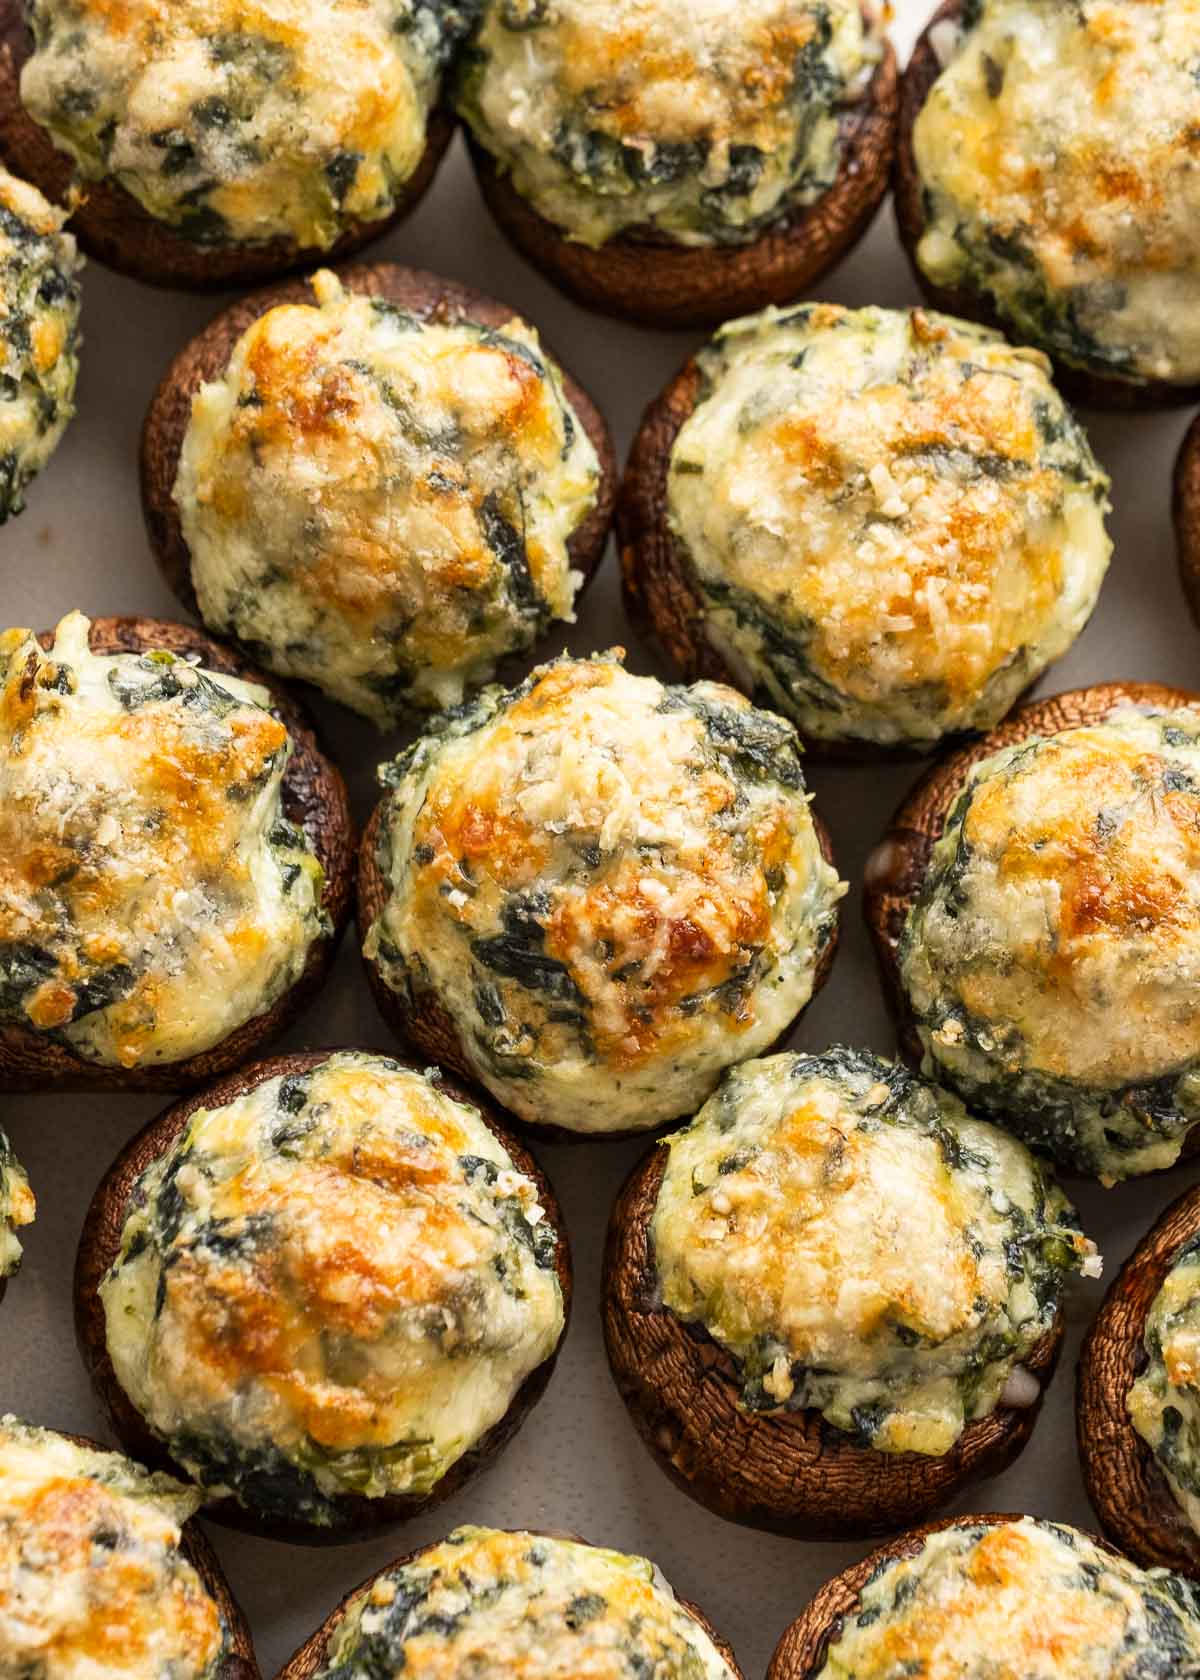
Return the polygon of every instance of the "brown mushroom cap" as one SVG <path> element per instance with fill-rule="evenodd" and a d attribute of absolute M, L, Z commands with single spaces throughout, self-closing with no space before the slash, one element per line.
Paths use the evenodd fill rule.
<path fill-rule="evenodd" d="M 166 650 L 183 657 L 198 656 L 204 668 L 259 684 L 271 691 L 272 709 L 287 727 L 294 748 L 282 782 L 283 809 L 287 818 L 303 828 L 326 874 L 322 903 L 332 925 L 331 934 L 313 941 L 301 976 L 266 1012 L 247 1021 L 213 1047 L 184 1060 L 125 1069 L 84 1059 L 66 1044 L 16 1024 L 0 1022 L 0 1089 L 11 1091 L 62 1090 L 176 1091 L 198 1086 L 242 1063 L 286 1028 L 323 983 L 348 919 L 356 835 L 343 777 L 322 752 L 306 713 L 282 688 L 234 652 L 194 628 L 141 616 L 96 618 L 91 621 L 89 646 L 98 655 Z M 52 646 L 53 632 L 41 633 L 43 646 Z"/>
<path fill-rule="evenodd" d="M 863 911 L 876 952 L 885 996 L 896 1026 L 901 1054 L 918 1069 L 924 1056 L 899 975 L 898 949 L 907 919 L 923 887 L 933 849 L 942 834 L 948 815 L 975 765 L 998 751 L 1029 739 L 1102 722 L 1114 708 L 1124 704 L 1163 709 L 1200 705 L 1200 694 L 1156 683 L 1117 682 L 1094 685 L 1041 699 L 1021 707 L 987 735 L 940 758 L 918 781 L 897 809 L 884 836 L 868 858 L 864 875 Z M 1200 1128 L 1195 1128 L 1185 1142 L 1184 1153 L 1191 1154 L 1200 1144 Z"/>
<path fill-rule="evenodd" d="M 926 227 L 923 189 L 913 151 L 913 130 L 921 109 L 943 69 L 931 41 L 931 32 L 939 23 L 959 21 L 964 9 L 964 0 L 942 0 L 916 43 L 901 79 L 893 183 L 896 218 L 899 234 L 921 292 L 935 309 L 996 327 L 1016 343 L 1015 330 L 983 292 L 964 286 L 953 288 L 937 286 L 926 277 L 917 260 L 916 251 Z M 1147 411 L 1190 404 L 1200 399 L 1200 383 L 1186 386 L 1158 380 L 1134 381 L 1092 373 L 1053 358 L 1056 384 L 1071 401 L 1089 407 L 1131 411 Z"/>
<path fill-rule="evenodd" d="M 1062 1314 L 1022 1363 L 1040 1384 L 1038 1399 L 1029 1408 L 1000 1407 L 970 1424 L 945 1456 L 881 1452 L 859 1445 L 812 1410 L 754 1414 L 740 1407 L 741 1384 L 736 1361 L 698 1325 L 687 1324 L 656 1301 L 658 1280 L 650 1228 L 666 1166 L 666 1150 L 656 1145 L 637 1163 L 613 1207 L 604 1260 L 603 1319 L 608 1358 L 619 1390 L 647 1447 L 677 1485 L 717 1515 L 750 1526 L 805 1539 L 847 1539 L 893 1532 L 953 1500 L 968 1485 L 999 1473 L 1013 1462 L 1030 1437 L 1060 1354 L 1064 1331 Z"/>
<path fill-rule="evenodd" d="M 571 240 L 520 195 L 486 149 L 468 133 L 468 144 L 481 192 L 494 218 L 519 253 L 565 293 L 587 307 L 643 325 L 670 328 L 706 326 L 799 296 L 856 243 L 870 224 L 886 191 L 894 144 L 899 78 L 894 49 L 884 40 L 881 59 L 861 100 L 841 115 L 841 163 L 834 183 L 815 204 L 788 214 L 749 245 L 686 247 L 655 237 L 618 236 L 596 249 Z"/>
<path fill-rule="evenodd" d="M 1200 416 L 1191 425 L 1186 433 L 1175 464 L 1173 484 L 1173 514 L 1176 536 L 1180 580 L 1194 620 L 1200 625 Z"/>
<path fill-rule="evenodd" d="M 455 132 L 455 118 L 440 106 L 430 114 L 425 150 L 413 174 L 398 192 L 392 213 L 373 222 L 354 221 L 331 248 L 301 247 L 286 236 L 255 244 L 200 244 L 152 215 L 115 180 L 85 183 L 85 197 L 71 215 L 70 226 L 84 251 L 108 267 L 146 283 L 170 288 L 203 291 L 249 285 L 320 262 L 331 262 L 348 256 L 387 232 L 414 210 L 429 187 Z M 53 202 L 65 202 L 76 177 L 72 158 L 55 146 L 48 133 L 28 114 L 20 99 L 20 74 L 33 49 L 22 0 L 0 0 L 0 159 L 13 172 L 35 185 Z"/>
<path fill-rule="evenodd" d="M 1148 1363 L 1143 1340 L 1148 1314 L 1182 1247 L 1200 1234 L 1200 1188 L 1191 1189 L 1172 1204 L 1138 1245 L 1111 1285 L 1083 1345 L 1077 1375 L 1077 1433 L 1084 1483 L 1104 1533 L 1122 1550 L 1145 1567 L 1162 1566 L 1200 1580 L 1200 1539 L 1176 1501 L 1151 1447 L 1135 1429 L 1125 1404 L 1130 1388 Z"/>
<path fill-rule="evenodd" d="M 152 1431 L 120 1385 L 108 1351 L 105 1312 L 98 1288 L 119 1254 L 123 1229 L 142 1174 L 173 1145 L 197 1110 L 223 1107 L 275 1077 L 309 1072 L 327 1062 L 335 1049 L 288 1053 L 250 1065 L 166 1109 L 127 1144 L 104 1177 L 92 1201 L 82 1230 L 74 1274 L 74 1307 L 77 1344 L 109 1425 L 128 1453 L 193 1485 L 189 1472 L 173 1460 L 162 1439 Z M 547 1387 L 559 1347 L 526 1377 L 504 1416 L 424 1495 L 395 1494 L 376 1498 L 347 1493 L 336 1497 L 337 1521 L 329 1526 L 262 1518 L 231 1497 L 205 1503 L 204 1517 L 239 1530 L 295 1543 L 319 1545 L 351 1542 L 415 1517 L 453 1495 L 508 1443 Z M 536 1184 L 540 1202 L 557 1237 L 555 1267 L 563 1297 L 565 1336 L 572 1300 L 571 1256 L 563 1216 L 553 1189 L 535 1160 L 513 1138 L 481 1099 L 439 1072 L 439 1084 L 449 1097 L 474 1109 L 510 1155 L 517 1169 Z M 415 1074 L 426 1071 L 422 1062 L 392 1057 Z"/>
<path fill-rule="evenodd" d="M 318 1628 L 280 1669 L 274 1680 L 310 1680 L 328 1660 L 333 1636 L 341 1620 L 353 1606 L 380 1578 L 417 1561 L 439 1541 L 398 1558 L 376 1571 L 359 1586 L 343 1597 Z M 717 1632 L 700 1609 L 689 1600 L 677 1596 L 677 1602 L 709 1637 L 737 1680 L 745 1680 L 731 1647 Z M 507 1530 L 516 1534 L 526 1532 L 546 1539 L 575 1541 L 587 1545 L 578 1536 L 549 1530 Z"/>
<path fill-rule="evenodd" d="M 363 954 L 363 962 L 369 987 L 382 1017 L 394 1033 L 433 1061 L 450 1070 L 471 1088 L 478 1089 L 481 1082 L 469 1059 L 456 1026 L 432 990 L 416 994 L 412 1004 L 388 984 L 377 962 Z M 357 921 L 360 943 L 385 909 L 391 889 L 380 868 L 377 855 L 379 837 L 388 804 L 387 795 L 377 805 L 364 831 L 358 861 Z M 588 1134 L 548 1123 L 526 1121 L 501 1109 L 505 1124 L 523 1134 L 554 1142 L 618 1141 L 660 1133 L 679 1124 L 678 1118 L 649 1129 L 630 1128 Z M 817 959 L 810 1004 L 828 978 L 840 937 L 840 907 L 836 907 L 833 928 Z M 826 825 L 810 806 L 810 812 L 824 861 L 833 866 L 832 840 Z M 782 1044 L 804 1012 L 802 1008 L 772 1049 Z"/>
<path fill-rule="evenodd" d="M 297 280 L 262 290 L 227 307 L 175 357 L 155 394 L 143 425 L 140 460 L 143 509 L 150 543 L 170 588 L 189 611 L 199 613 L 191 577 L 191 559 L 173 493 L 194 396 L 202 384 L 222 377 L 241 337 L 258 318 L 279 305 L 313 303 L 309 282 Z M 353 266 L 338 273 L 344 288 L 357 295 L 382 298 L 432 324 L 448 325 L 471 321 L 497 330 L 519 316 L 519 312 L 485 294 L 430 273 L 390 263 Z M 563 368 L 564 392 L 594 447 L 601 466 L 596 505 L 567 542 L 571 565 L 583 574 L 586 589 L 603 557 L 616 497 L 617 463 L 610 431 L 598 409 L 576 380 Z"/>
<path fill-rule="evenodd" d="M 205 1589 L 216 1604 L 226 1629 L 231 1649 L 219 1666 L 212 1680 L 261 1680 L 248 1623 L 232 1592 L 216 1553 L 193 1517 L 182 1525 L 180 1551 L 195 1570 Z M 84 1450 L 108 1453 L 115 1450 L 89 1437 L 63 1430 L 52 1431 Z"/>

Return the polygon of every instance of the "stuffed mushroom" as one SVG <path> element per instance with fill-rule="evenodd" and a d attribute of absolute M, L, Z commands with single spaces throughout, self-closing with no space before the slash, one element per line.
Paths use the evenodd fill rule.
<path fill-rule="evenodd" d="M 237 1063 L 288 1022 L 325 976 L 347 910 L 352 829 L 342 778 L 320 752 L 304 716 L 239 660 L 197 631 L 148 619 L 88 619 L 74 612 L 42 639 L 21 628 L 0 634 L 0 1083 L 11 1089 L 68 1088 L 181 1089 Z"/>
<path fill-rule="evenodd" d="M 1100 1259 L 1048 1171 L 1015 1138 L 971 1117 L 949 1093 L 867 1052 L 835 1048 L 820 1055 L 785 1053 L 732 1069 L 689 1127 L 652 1150 L 634 1170 L 611 1216 L 605 1271 L 604 1331 L 615 1378 L 641 1434 L 668 1474 L 702 1503 L 733 1520 L 810 1538 L 883 1533 L 916 1520 L 1013 1460 L 1031 1432 L 1062 1341 L 1061 1297 L 1072 1274 L 1100 1275 Z"/>
<path fill-rule="evenodd" d="M 0 1128 L 0 1299 L 2 1299 L 9 1279 L 17 1270 L 21 1262 L 22 1250 L 17 1231 L 33 1222 L 36 1211 L 36 1203 L 26 1174 L 16 1157 L 6 1133 Z"/>
<path fill-rule="evenodd" d="M 1200 1115 L 1200 1024 L 1193 1002 L 1200 953 L 1200 696 L 1155 685 L 1112 684 L 1069 693 L 1025 707 L 983 741 L 942 761 L 909 794 L 868 866 L 865 906 L 907 1054 L 979 1113 L 998 1119 L 1067 1169 L 1108 1183 L 1173 1165 Z"/>
<path fill-rule="evenodd" d="M 847 0 L 699 0 L 681 8 L 662 0 L 486 0 L 456 78 L 456 104 L 470 132 L 477 177 L 493 215 L 518 248 L 564 289 L 591 307 L 660 326 L 710 324 L 767 302 L 791 300 L 852 245 L 869 223 L 886 189 L 897 100 L 896 63 L 874 7 Z"/>
<path fill-rule="evenodd" d="M 938 307 L 995 321 L 1016 341 L 1037 346 L 1055 358 L 1068 390 L 1091 402 L 1127 407 L 1189 400 L 1200 388 L 1200 179 L 1193 163 L 1200 102 L 1194 55 L 1200 16 L 1196 0 L 1083 0 L 1068 6 L 1053 0 L 946 0 L 917 45 L 902 84 L 896 204 L 900 229 L 922 287 Z"/>
<path fill-rule="evenodd" d="M 840 884 L 810 810 L 792 726 L 715 683 L 673 688 L 626 671 L 618 653 L 543 665 L 515 690 L 492 689 L 441 722 L 380 773 L 389 790 L 364 836 L 358 909 L 369 975 L 385 1015 L 427 1054 L 476 1080 L 522 1121 L 571 1133 L 614 1134 L 651 1128 L 698 1107 L 727 1066 L 764 1050 L 786 1031 L 825 977 L 836 937 Z"/>
<path fill-rule="evenodd" d="M 328 252 L 347 253 L 380 234 L 414 206 L 429 184 L 452 135 L 452 119 L 440 105 L 442 76 L 465 31 L 473 5 L 409 0 L 135 0 L 118 8 L 103 0 L 0 0 L 0 156 L 54 197 L 79 187 L 73 225 L 85 249 L 119 270 L 158 284 L 198 288 L 229 286 L 301 266 Z"/>
<path fill-rule="evenodd" d="M 249 1633 L 211 1549 L 191 1519 L 200 1501 L 194 1492 L 92 1442 L 4 1417 L 0 1417 L 0 1672 L 33 1680 L 232 1680 L 259 1680 Z"/>
<path fill-rule="evenodd" d="M 301 1052 L 252 1066 L 161 1116 L 119 1156 L 96 1195 L 81 1240 L 76 1277 L 76 1326 L 94 1384 L 120 1439 L 132 1451 L 200 1485 L 208 1514 L 256 1532 L 313 1543 L 345 1540 L 414 1515 L 454 1491 L 511 1437 L 548 1382 L 570 1302 L 570 1258 L 554 1195 L 533 1162 L 464 1094 L 437 1074 L 375 1053 Z"/>
<path fill-rule="evenodd" d="M 573 620 L 575 599 L 603 554 L 614 496 L 615 462 L 607 427 L 585 394 L 547 355 L 535 331 L 503 304 L 433 275 L 379 264 L 273 289 L 231 306 L 184 349 L 165 378 L 145 420 L 142 455 L 143 499 L 151 541 L 172 587 L 214 633 L 234 637 L 280 676 L 301 678 L 387 728 L 413 710 L 449 707 L 493 674 L 497 660 L 527 651 L 552 623 Z"/>
<path fill-rule="evenodd" d="M 634 613 L 645 616 L 683 673 L 727 680 L 792 719 L 807 743 L 825 752 L 927 751 L 947 734 L 990 728 L 1081 632 L 1096 602 L 1112 548 L 1105 527 L 1109 483 L 1038 352 L 1012 348 L 996 332 L 933 313 L 807 304 L 730 323 L 689 362 L 645 415 L 626 474 L 619 521 L 627 598 Z"/>
<path fill-rule="evenodd" d="M 696 1607 L 677 1597 L 654 1564 L 646 1559 L 548 1534 L 462 1526 L 445 1539 L 383 1569 L 347 1598 L 282 1670 L 277 1680 L 439 1680 L 445 1676 L 470 1674 L 476 1680 L 555 1680 L 570 1674 L 604 1680 L 743 1680 L 732 1653 Z"/>

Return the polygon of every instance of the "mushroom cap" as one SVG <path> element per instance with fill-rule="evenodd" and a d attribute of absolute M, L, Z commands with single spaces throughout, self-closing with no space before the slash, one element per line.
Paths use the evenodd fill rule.
<path fill-rule="evenodd" d="M 1173 514 L 1177 543 L 1177 552 L 1181 584 L 1194 620 L 1200 626 L 1200 416 L 1191 425 L 1185 435 L 1176 460 L 1173 482 Z"/>

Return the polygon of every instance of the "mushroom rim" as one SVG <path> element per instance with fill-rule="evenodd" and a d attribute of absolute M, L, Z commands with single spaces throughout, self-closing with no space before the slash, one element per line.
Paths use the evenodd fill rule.
<path fill-rule="evenodd" d="M 199 1110 L 224 1107 L 277 1077 L 314 1071 L 345 1050 L 382 1057 L 421 1077 L 430 1071 L 426 1064 L 393 1052 L 348 1045 L 285 1053 L 250 1064 L 166 1107 L 124 1146 L 106 1172 L 89 1205 L 78 1246 L 73 1275 L 73 1306 L 76 1346 L 108 1424 L 126 1452 L 194 1488 L 201 1485 L 172 1457 L 165 1441 L 155 1433 L 120 1385 L 107 1348 L 106 1316 L 98 1288 L 119 1253 L 123 1230 L 142 1174 L 170 1148 Z M 573 1296 L 573 1266 L 567 1226 L 556 1193 L 539 1163 L 507 1129 L 492 1106 L 437 1067 L 433 1083 L 451 1099 L 471 1108 L 510 1156 L 516 1169 L 532 1180 L 556 1238 L 555 1269 L 562 1297 L 563 1328 L 551 1353 L 523 1379 L 503 1416 L 454 1462 L 428 1493 L 383 1495 L 339 1494 L 332 1499 L 340 1520 L 323 1526 L 306 1520 L 265 1518 L 232 1496 L 204 1502 L 202 1516 L 229 1528 L 295 1544 L 322 1547 L 366 1539 L 429 1511 L 462 1488 L 505 1447 L 545 1392 L 569 1328 Z"/>
<path fill-rule="evenodd" d="M 1172 517 L 1175 535 L 1180 582 L 1194 623 L 1200 628 L 1200 415 L 1190 424 L 1179 447 L 1172 478 Z"/>

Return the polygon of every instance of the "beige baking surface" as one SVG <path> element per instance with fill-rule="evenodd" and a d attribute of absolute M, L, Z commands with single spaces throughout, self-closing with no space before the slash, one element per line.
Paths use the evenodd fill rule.
<path fill-rule="evenodd" d="M 607 1211 L 638 1147 L 599 1144 L 538 1150 L 565 1206 L 575 1250 L 579 1296 L 567 1343 L 547 1397 L 499 1464 L 428 1519 L 366 1545 L 305 1551 L 214 1530 L 213 1537 L 254 1630 L 264 1674 L 268 1678 L 345 1591 L 386 1560 L 465 1521 L 561 1528 L 653 1557 L 680 1591 L 699 1601 L 733 1644 L 748 1677 L 761 1676 L 778 1634 L 820 1583 L 864 1549 L 784 1541 L 723 1524 L 676 1491 L 646 1454 L 611 1384 L 598 1329 L 598 1267 Z M 176 610 L 150 559 L 141 524 L 135 473 L 136 444 L 143 411 L 167 360 L 213 311 L 213 302 L 156 293 L 91 266 L 87 272 L 81 410 L 59 453 L 30 495 L 28 512 L 0 532 L 0 623 L 44 626 L 70 608 L 174 616 Z M 153 1098 L 3 1098 L 0 1113 L 33 1178 L 41 1206 L 23 1270 L 0 1308 L 0 1407 L 56 1427 L 102 1432 L 71 1338 L 70 1281 L 76 1239 L 91 1191 L 121 1142 L 157 1109 Z M 1169 519 L 1170 469 L 1187 416 L 1136 418 L 1088 416 L 1093 443 L 1114 477 L 1116 555 L 1098 613 L 1075 650 L 1050 676 L 1050 690 L 1107 678 L 1139 678 L 1200 687 L 1200 637 L 1188 618 L 1176 579 Z M 458 146 L 419 215 L 371 253 L 440 271 L 503 297 L 534 321 L 601 405 L 624 452 L 642 408 L 696 341 L 615 326 L 567 304 L 514 256 L 492 229 Z M 796 1037 L 816 1049 L 838 1040 L 892 1048 L 861 921 L 857 889 L 867 851 L 912 775 L 903 770 L 813 771 L 811 781 L 852 890 L 833 978 Z M 1072 1300 L 1072 1337 L 1034 1440 L 1016 1468 L 961 1506 L 1031 1511 L 1082 1524 L 1090 1521 L 1075 1459 L 1072 1373 L 1079 1334 L 1098 1304 L 1101 1285 L 1083 1285 Z M 1089 1232 L 1102 1244 L 1110 1275 L 1157 1213 L 1197 1176 L 1194 1166 L 1111 1193 L 1082 1185 L 1077 1198 Z M 360 976 L 353 940 L 348 938 L 332 980 L 289 1039 L 294 1046 L 349 1042 L 385 1047 L 389 1042 Z M 847 303 L 905 305 L 916 297 L 886 207 L 868 239 L 819 294 Z M 658 668 L 623 620 L 611 553 L 568 644 L 577 652 L 623 643 L 636 670 Z M 374 766 L 391 749 L 351 714 L 323 707 L 326 741 L 349 779 L 361 818 L 371 808 Z M 901 0 L 894 36 L 906 51 L 924 10 Z"/>

